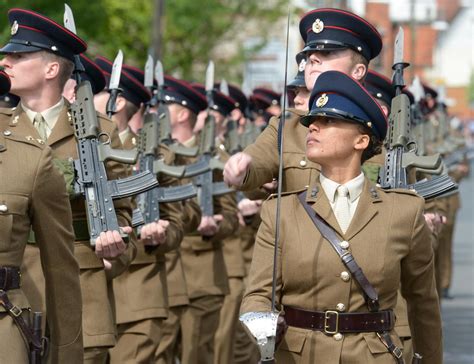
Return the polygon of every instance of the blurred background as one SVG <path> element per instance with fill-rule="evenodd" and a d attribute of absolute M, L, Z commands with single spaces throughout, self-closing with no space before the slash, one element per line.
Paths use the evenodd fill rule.
<path fill-rule="evenodd" d="M 445 85 L 450 113 L 464 122 L 473 118 L 474 99 L 474 12 L 471 0 L 279 0 L 94 0 L 68 0 L 74 12 L 78 34 L 89 43 L 89 56 L 103 55 L 113 59 L 119 47 L 124 51 L 126 63 L 143 68 L 147 52 L 162 60 L 166 72 L 188 80 L 203 81 L 205 66 L 210 58 L 216 62 L 216 79 L 223 78 L 243 86 L 244 91 L 249 92 L 256 86 L 265 85 L 278 91 L 282 91 L 284 79 L 286 23 L 289 1 L 291 9 L 289 59 L 289 78 L 297 69 L 294 57 L 302 47 L 298 27 L 299 19 L 304 12 L 319 7 L 338 7 L 352 11 L 365 18 L 377 27 L 384 40 L 384 47 L 380 55 L 370 64 L 372 68 L 390 77 L 393 58 L 393 42 L 400 25 L 405 30 L 405 58 L 411 65 L 405 76 L 408 84 L 416 73 L 425 82 L 435 87 Z M 24 7 L 41 12 L 62 24 L 64 5 L 62 0 L 0 0 L 4 10 L 14 7 Z M 0 40 L 3 44 L 9 35 L 10 29 L 6 14 L 0 18 Z"/>

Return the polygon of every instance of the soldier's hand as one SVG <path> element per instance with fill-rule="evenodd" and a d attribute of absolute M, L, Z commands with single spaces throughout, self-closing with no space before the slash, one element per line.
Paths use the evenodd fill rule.
<path fill-rule="evenodd" d="M 144 225 L 141 229 L 140 236 L 140 240 L 144 245 L 151 246 L 157 246 L 163 244 L 166 240 L 166 232 L 169 225 L 169 221 L 163 220 L 159 220 L 158 222 L 154 222 Z"/>
<path fill-rule="evenodd" d="M 426 222 L 428 226 L 432 233 L 438 234 L 441 230 L 442 226 L 445 222 L 445 218 L 443 219 L 444 216 L 442 216 L 437 213 L 425 213 L 424 216 Z"/>
<path fill-rule="evenodd" d="M 95 253 L 99 258 L 103 258 L 108 260 L 112 260 L 124 253 L 127 247 L 120 234 L 118 230 L 111 231 L 101 232 L 95 243 Z M 127 234 L 129 234 L 133 231 L 131 227 L 121 227 L 122 231 Z"/>
<path fill-rule="evenodd" d="M 198 227 L 198 231 L 201 235 L 206 236 L 212 236 L 216 234 L 219 228 L 218 223 L 222 221 L 224 216 L 220 215 L 214 215 L 213 217 L 209 216 L 204 216 L 202 217 L 200 225 Z"/>
<path fill-rule="evenodd" d="M 275 348 L 278 348 L 285 335 L 288 328 L 288 326 L 284 317 L 281 313 L 277 320 L 277 326 L 275 344 Z"/>
<path fill-rule="evenodd" d="M 273 179 L 272 182 L 265 183 L 262 187 L 266 192 L 270 193 L 274 193 L 277 189 L 278 185 L 278 181 L 275 179 Z"/>
<path fill-rule="evenodd" d="M 224 181 L 230 186 L 240 187 L 242 184 L 246 175 L 252 160 L 251 156 L 245 153 L 241 152 L 230 157 L 225 165 L 223 173 L 224 177 Z"/>
<path fill-rule="evenodd" d="M 254 215 L 259 212 L 262 204 L 262 200 L 252 200 L 245 198 L 238 203 L 238 205 L 239 211 L 242 216 L 250 216 Z"/>

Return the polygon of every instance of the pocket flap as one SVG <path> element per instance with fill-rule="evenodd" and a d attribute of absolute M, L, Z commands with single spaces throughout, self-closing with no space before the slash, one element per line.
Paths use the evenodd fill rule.
<path fill-rule="evenodd" d="M 388 349 L 387 348 L 382 342 L 378 336 L 374 333 L 365 333 L 364 338 L 368 346 L 369 350 L 372 354 L 389 353 Z M 403 347 L 399 338 L 392 334 L 390 336 L 392 339 L 394 343 L 398 348 L 403 349 Z"/>
<path fill-rule="evenodd" d="M 20 195 L 6 194 L 0 194 L 0 215 L 6 214 L 25 215 L 27 214 L 28 206 L 28 197 Z"/>

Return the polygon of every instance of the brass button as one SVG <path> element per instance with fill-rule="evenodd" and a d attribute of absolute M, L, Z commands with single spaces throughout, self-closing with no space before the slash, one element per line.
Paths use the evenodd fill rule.
<path fill-rule="evenodd" d="M 19 119 L 19 116 L 15 116 L 12 121 L 13 124 L 17 124 Z"/>
<path fill-rule="evenodd" d="M 333 338 L 337 341 L 341 341 L 343 339 L 343 335 L 341 333 L 337 333 L 333 335 Z"/>
<path fill-rule="evenodd" d="M 346 249 L 348 249 L 350 244 L 348 243 L 350 242 L 345 241 L 344 241 L 340 242 L 340 244 L 341 248 Z"/>
<path fill-rule="evenodd" d="M 344 282 L 348 282 L 350 279 L 350 274 L 346 271 L 344 271 L 340 273 L 340 277 Z"/>
<path fill-rule="evenodd" d="M 301 167 L 305 167 L 307 164 L 306 159 L 305 161 L 304 159 L 299 162 L 299 163 Z"/>
<path fill-rule="evenodd" d="M 344 312 L 345 310 L 345 305 L 343 303 L 339 303 L 336 305 L 336 309 L 340 312 Z"/>
<path fill-rule="evenodd" d="M 8 207 L 4 204 L 0 204 L 0 212 L 6 212 L 8 211 Z"/>
<path fill-rule="evenodd" d="M 6 136 L 10 136 L 12 134 L 11 131 L 7 130 L 6 130 L 2 133 Z"/>
<path fill-rule="evenodd" d="M 42 139 L 37 139 L 38 143 L 42 145 L 46 144 L 45 143 Z"/>

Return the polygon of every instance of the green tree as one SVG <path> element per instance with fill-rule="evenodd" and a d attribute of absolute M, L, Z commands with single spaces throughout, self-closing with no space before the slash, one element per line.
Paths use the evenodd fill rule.
<path fill-rule="evenodd" d="M 244 50 L 244 41 L 247 36 L 258 36 L 260 40 L 259 46 L 263 45 L 268 36 L 282 33 L 282 29 L 275 29 L 275 24 L 286 12 L 286 0 L 271 0 L 267 1 L 251 0 L 207 0 L 203 1 L 189 0 L 165 0 L 163 23 L 162 48 L 162 59 L 166 73 L 171 73 L 190 80 L 203 81 L 205 67 L 209 59 L 213 57 L 217 67 L 217 78 L 225 77 L 234 82 L 241 82 L 243 61 L 257 50 L 258 46 L 250 50 Z M 119 48 L 124 51 L 126 63 L 139 67 L 143 67 L 150 45 L 153 14 L 153 0 L 69 0 L 68 4 L 73 8 L 78 35 L 88 42 L 88 55 L 92 57 L 100 54 L 113 59 Z M 40 12 L 62 24 L 64 8 L 63 1 L 51 0 L 0 0 L 3 10 L 14 7 L 25 8 Z M 4 45 L 10 34 L 10 27 L 6 14 L 0 18 L 0 40 Z"/>

